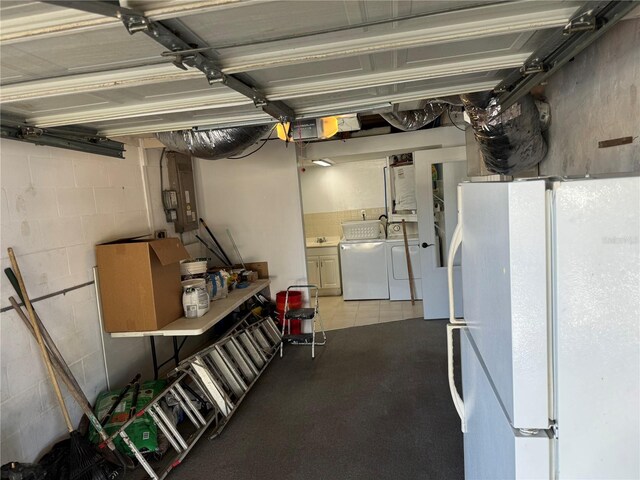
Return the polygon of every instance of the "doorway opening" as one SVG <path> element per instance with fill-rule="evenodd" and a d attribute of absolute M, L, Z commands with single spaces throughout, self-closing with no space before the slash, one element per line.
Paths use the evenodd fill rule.
<path fill-rule="evenodd" d="M 383 155 L 373 155 L 365 160 L 361 157 L 332 159 L 324 159 L 329 166 L 318 165 L 309 160 L 302 160 L 300 166 L 300 179 L 307 262 L 307 276 L 309 283 L 318 285 L 322 295 L 320 299 L 321 314 L 326 329 L 336 329 L 422 317 L 423 308 L 419 300 L 412 306 L 410 301 L 391 301 L 389 297 L 387 228 L 389 213 L 389 187 L 388 158 Z M 420 266 L 419 260 L 414 268 L 419 272 Z"/>

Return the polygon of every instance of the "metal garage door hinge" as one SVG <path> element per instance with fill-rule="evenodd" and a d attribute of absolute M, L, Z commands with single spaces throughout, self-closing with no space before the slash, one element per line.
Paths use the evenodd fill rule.
<path fill-rule="evenodd" d="M 145 16 L 136 14 L 122 14 L 121 19 L 125 27 L 130 34 L 133 34 L 142 31 L 147 31 L 149 28 L 150 22 Z"/>
<path fill-rule="evenodd" d="M 563 29 L 563 35 L 569 36 L 575 33 L 589 31 L 596 31 L 604 25 L 604 20 L 594 16 L 592 10 L 570 21 Z"/>
<path fill-rule="evenodd" d="M 524 64 L 520 69 L 520 71 L 523 76 L 535 74 L 545 72 L 548 70 L 548 66 L 544 62 L 538 58 L 536 58 Z"/>

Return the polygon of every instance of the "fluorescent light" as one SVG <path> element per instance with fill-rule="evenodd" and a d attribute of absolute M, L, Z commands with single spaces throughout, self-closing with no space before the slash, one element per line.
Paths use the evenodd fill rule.
<path fill-rule="evenodd" d="M 333 165 L 333 161 L 332 163 L 329 159 L 319 159 L 317 160 L 312 160 L 312 164 L 313 163 L 317 165 L 325 167 L 329 167 Z"/>

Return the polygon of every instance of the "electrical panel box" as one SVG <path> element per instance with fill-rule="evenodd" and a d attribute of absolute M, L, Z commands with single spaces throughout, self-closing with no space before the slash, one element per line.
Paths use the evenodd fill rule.
<path fill-rule="evenodd" d="M 167 157 L 168 163 L 169 185 L 170 190 L 176 192 L 177 204 L 175 208 L 176 216 L 173 220 L 176 233 L 181 233 L 198 229 L 198 219 L 192 162 L 192 158 L 186 155 L 174 152 L 168 152 Z M 170 198 L 166 198 L 164 203 L 171 202 Z"/>

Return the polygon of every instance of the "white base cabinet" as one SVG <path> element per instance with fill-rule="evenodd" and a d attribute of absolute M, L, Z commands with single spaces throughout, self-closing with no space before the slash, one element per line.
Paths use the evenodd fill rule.
<path fill-rule="evenodd" d="M 337 247 L 313 247 L 307 249 L 307 275 L 309 284 L 317 285 L 320 288 L 319 295 L 324 296 L 336 296 L 341 295 L 341 283 L 339 259 Z"/>

